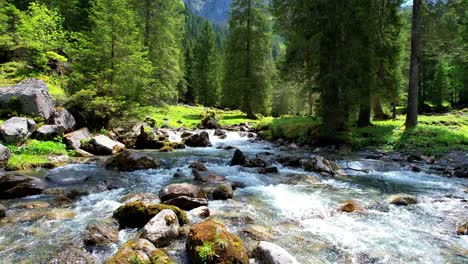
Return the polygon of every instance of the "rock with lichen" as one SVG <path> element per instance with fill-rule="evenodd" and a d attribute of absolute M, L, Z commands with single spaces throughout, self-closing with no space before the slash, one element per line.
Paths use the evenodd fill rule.
<path fill-rule="evenodd" d="M 164 251 L 158 249 L 149 241 L 145 239 L 138 239 L 129 241 L 122 246 L 114 256 L 105 262 L 108 264 L 120 264 L 137 263 L 160 264 L 169 264 L 173 263 Z"/>
<path fill-rule="evenodd" d="M 179 222 L 177 217 L 175 213 L 171 210 L 165 209 L 160 212 L 147 223 L 143 228 L 141 237 L 146 239 L 152 242 L 155 246 L 159 247 L 163 247 L 169 245 L 171 241 L 175 239 L 179 236 L 180 228 Z"/>
<path fill-rule="evenodd" d="M 247 252 L 241 239 L 227 231 L 226 227 L 221 223 L 214 220 L 207 220 L 191 227 L 186 243 L 186 249 L 190 259 L 193 264 L 204 264 L 227 263 L 248 264 L 249 260 Z"/>

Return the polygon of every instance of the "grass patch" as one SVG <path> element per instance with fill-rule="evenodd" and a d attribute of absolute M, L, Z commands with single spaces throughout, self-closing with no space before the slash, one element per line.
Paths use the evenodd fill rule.
<path fill-rule="evenodd" d="M 419 118 L 419 123 L 418 127 L 407 132 L 404 127 L 405 115 L 398 116 L 396 120 L 380 121 L 375 121 L 372 126 L 363 128 L 352 128 L 346 135 L 347 143 L 351 146 L 353 150 L 378 149 L 388 151 L 415 152 L 427 155 L 440 156 L 450 151 L 458 150 L 463 151 L 468 151 L 468 109 L 460 111 L 455 111 L 448 114 L 438 115 L 421 115 Z M 311 143 L 318 134 L 318 128 L 320 124 L 320 120 L 316 118 L 304 117 L 286 117 L 275 118 L 269 117 L 263 119 L 257 124 L 257 128 L 265 139 L 273 141 L 281 138 L 285 140 L 292 141 L 303 144 Z"/>
<path fill-rule="evenodd" d="M 58 139 L 55 141 L 42 141 L 32 140 L 27 142 L 20 147 L 18 147 L 11 145 L 6 146 L 12 151 L 12 155 L 7 166 L 7 169 L 12 170 L 23 170 L 32 168 L 41 167 L 47 164 L 51 164 L 47 157 L 51 155 L 73 155 L 66 149 L 66 145 L 62 143 Z"/>
<path fill-rule="evenodd" d="M 148 106 L 146 107 L 139 107 L 133 110 L 131 114 L 137 116 L 138 120 L 143 120 L 148 117 L 155 119 L 158 127 L 165 125 L 171 128 L 176 128 L 183 127 L 191 129 L 196 128 L 200 123 L 204 115 L 209 111 L 215 112 L 219 120 L 221 126 L 226 126 L 235 125 L 241 123 L 257 123 L 258 120 L 247 119 L 246 115 L 239 110 L 227 111 L 200 106 L 189 106 L 175 105 L 177 106 L 157 107 Z"/>
<path fill-rule="evenodd" d="M 297 142 L 297 143 L 304 144 L 310 143 L 317 135 L 320 122 L 319 119 L 311 117 L 294 117 L 284 116 L 286 117 L 274 118 L 270 117 L 264 118 L 257 124 L 256 129 L 261 130 L 261 134 L 265 139 L 273 141 L 274 140 L 280 139 Z"/>

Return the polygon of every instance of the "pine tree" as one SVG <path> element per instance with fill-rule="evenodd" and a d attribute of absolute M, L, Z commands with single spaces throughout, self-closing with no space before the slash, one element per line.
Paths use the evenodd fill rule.
<path fill-rule="evenodd" d="M 219 89 L 220 84 L 219 81 L 218 51 L 214 32 L 211 24 L 206 20 L 203 25 L 202 31 L 195 44 L 193 69 L 194 73 L 194 90 L 196 93 L 197 102 L 207 106 L 214 106 L 218 103 Z"/>
<path fill-rule="evenodd" d="M 152 72 L 152 67 L 142 44 L 139 31 L 136 23 L 135 14 L 130 7 L 128 0 L 96 0 L 93 4 L 91 11 L 90 18 L 93 24 L 87 41 L 81 43 L 82 47 L 77 52 L 76 57 L 81 58 L 84 56 L 84 60 L 79 61 L 77 70 L 82 73 L 80 81 L 95 87 L 100 94 L 110 95 L 115 97 L 120 96 L 124 96 L 129 100 L 146 102 L 153 99 L 153 93 L 150 76 Z"/>
<path fill-rule="evenodd" d="M 176 102 L 179 96 L 183 96 L 185 88 L 183 84 L 184 78 L 184 63 L 185 58 L 183 50 L 183 41 L 185 30 L 184 3 L 179 0 L 132 0 L 137 11 L 139 19 L 138 23 L 143 34 L 143 42 L 148 50 L 148 55 L 154 68 L 153 79 L 155 80 L 153 93 L 156 99 L 161 99 L 167 102 Z"/>
<path fill-rule="evenodd" d="M 223 94 L 223 104 L 228 107 L 237 107 L 241 104 L 241 109 L 251 118 L 255 118 L 255 113 L 268 113 L 268 108 L 270 88 L 272 84 L 273 65 L 272 54 L 272 37 L 268 17 L 268 11 L 266 1 L 262 0 L 236 0 L 232 2 L 230 20 L 229 35 L 226 46 L 225 69 L 225 74 Z"/>

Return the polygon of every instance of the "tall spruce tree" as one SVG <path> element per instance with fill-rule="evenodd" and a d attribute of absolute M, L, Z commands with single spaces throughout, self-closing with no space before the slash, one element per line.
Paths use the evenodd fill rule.
<path fill-rule="evenodd" d="M 78 85 L 86 87 L 86 83 L 96 88 L 99 94 L 103 94 L 115 96 L 124 96 L 128 99 L 135 101 L 146 101 L 152 98 L 146 98 L 152 95 L 153 88 L 150 77 L 152 71 L 152 67 L 142 44 L 138 27 L 136 21 L 135 14 L 129 4 L 128 0 L 96 0 L 92 6 L 90 17 L 92 24 L 92 28 L 87 41 L 83 42 L 77 52 L 76 56 L 81 59 L 77 62 L 78 72 L 83 73 L 78 80 Z"/>
<path fill-rule="evenodd" d="M 218 55 L 219 51 L 217 47 L 214 31 L 211 25 L 208 21 L 205 21 L 200 35 L 196 41 L 194 53 L 194 65 L 193 63 L 194 78 L 193 83 L 196 94 L 197 102 L 206 106 L 215 106 L 218 102 L 220 84 L 219 79 L 219 68 L 218 63 L 219 59 Z"/>
<path fill-rule="evenodd" d="M 268 8 L 265 0 L 236 0 L 232 2 L 231 8 L 229 34 L 226 46 L 225 67 L 225 74 L 223 94 L 223 104 L 228 107 L 236 108 L 240 105 L 242 110 L 247 113 L 248 117 L 255 118 L 255 113 L 268 113 L 269 94 L 272 83 L 273 68 L 272 49 L 272 36 L 268 16 Z"/>
<path fill-rule="evenodd" d="M 154 101 L 159 102 L 161 99 L 165 101 L 174 103 L 178 101 L 179 94 L 183 94 L 185 89 L 183 83 L 185 59 L 183 49 L 183 41 L 185 29 L 184 3 L 179 0 L 132 0 L 135 8 L 138 14 L 140 29 L 142 33 L 142 39 L 144 44 L 148 50 L 148 56 L 152 63 L 154 69 L 153 74 L 154 83 L 153 96 Z"/>

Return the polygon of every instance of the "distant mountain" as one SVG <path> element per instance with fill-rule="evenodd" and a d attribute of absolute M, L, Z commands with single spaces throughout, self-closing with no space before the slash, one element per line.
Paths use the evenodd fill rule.
<path fill-rule="evenodd" d="M 216 24 L 224 24 L 228 21 L 229 17 L 230 3 L 231 5 L 232 0 L 183 0 L 192 11 L 196 14 L 204 17 L 208 19 L 212 22 Z"/>

